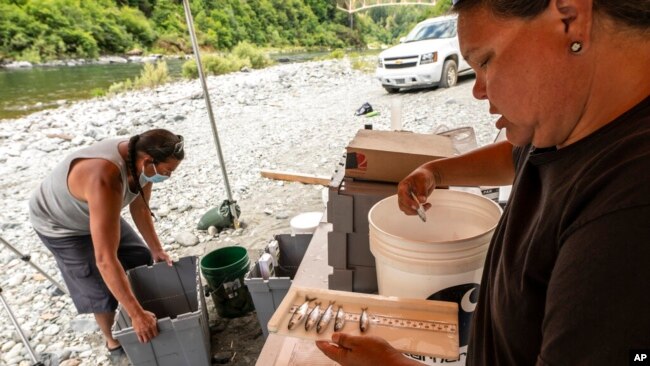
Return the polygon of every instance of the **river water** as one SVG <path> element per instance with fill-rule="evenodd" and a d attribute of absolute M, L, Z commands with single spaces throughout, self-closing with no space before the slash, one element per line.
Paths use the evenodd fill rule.
<path fill-rule="evenodd" d="M 36 67 L 28 69 L 8 69 L 0 68 L 0 120 L 16 118 L 44 109 L 56 107 L 64 103 L 93 97 L 93 89 L 100 89 L 107 90 L 111 84 L 140 76 L 144 63 L 127 63 L 125 64 L 111 64 L 103 65 L 91 64 L 78 66 L 42 67 Z M 298 62 L 310 60 L 327 54 L 327 52 L 308 52 L 306 53 L 284 53 L 272 54 L 271 58 L 279 62 Z M 168 59 L 167 63 L 170 75 L 174 79 L 181 78 L 181 70 L 184 60 Z"/>
<path fill-rule="evenodd" d="M 114 83 L 139 76 L 144 64 L 139 63 L 101 65 L 93 64 L 77 66 L 36 67 L 28 69 L 6 69 L 0 68 L 0 119 L 16 118 L 43 109 L 55 107 L 66 102 L 92 97 L 92 90 L 99 88 L 106 90 Z M 181 67 L 184 60 L 166 60 L 171 78 L 181 78 Z"/>

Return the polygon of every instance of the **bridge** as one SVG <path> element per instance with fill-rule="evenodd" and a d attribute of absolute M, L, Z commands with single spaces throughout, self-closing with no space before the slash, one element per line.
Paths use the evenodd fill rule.
<path fill-rule="evenodd" d="M 414 0 L 410 1 L 404 0 L 336 0 L 337 8 L 350 14 L 376 7 L 406 5 L 412 5 L 435 6 L 438 0 Z"/>

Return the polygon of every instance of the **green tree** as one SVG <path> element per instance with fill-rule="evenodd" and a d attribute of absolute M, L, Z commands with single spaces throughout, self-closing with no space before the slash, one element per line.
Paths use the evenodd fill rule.
<path fill-rule="evenodd" d="M 119 54 L 136 47 L 155 52 L 191 52 L 183 7 L 179 0 L 0 0 L 0 52 L 3 58 L 17 58 L 37 61 L 64 57 L 95 57 L 100 54 Z M 355 14 L 355 27 L 351 30 L 348 25 L 348 14 L 336 9 L 334 0 L 189 0 L 200 45 L 208 50 L 226 51 L 245 41 L 255 46 L 292 47 L 362 48 L 369 44 L 390 44 L 410 30 L 417 22 L 446 11 L 451 6 L 451 0 L 440 0 L 436 6 L 399 6 L 374 8 L 368 11 Z M 233 64 L 223 61 L 220 65 Z"/>
<path fill-rule="evenodd" d="M 90 33 L 84 31 L 79 29 L 62 29 L 58 35 L 65 45 L 66 54 L 79 57 L 92 58 L 97 57 L 99 49 L 98 45 Z"/>
<path fill-rule="evenodd" d="M 140 11 L 133 8 L 124 7 L 120 9 L 118 20 L 119 22 L 129 34 L 131 34 L 134 40 L 146 46 L 150 46 L 156 39 L 157 35 L 148 19 Z"/>

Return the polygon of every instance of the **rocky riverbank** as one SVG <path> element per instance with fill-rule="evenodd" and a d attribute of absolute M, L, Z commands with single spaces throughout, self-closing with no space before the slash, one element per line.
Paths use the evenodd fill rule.
<path fill-rule="evenodd" d="M 69 152 L 106 138 L 128 136 L 152 128 L 166 128 L 186 137 L 186 159 L 171 179 L 154 187 L 152 207 L 160 218 L 156 227 L 166 249 L 175 256 L 201 255 L 222 246 L 239 245 L 247 248 L 252 259 L 257 258 L 260 250 L 274 234 L 290 232 L 289 219 L 300 212 L 324 210 L 323 187 L 270 180 L 260 177 L 260 169 L 280 170 L 327 176 L 332 174 L 354 132 L 371 122 L 375 129 L 388 130 L 390 126 L 390 105 L 395 98 L 402 99 L 403 129 L 423 133 L 468 126 L 474 127 L 480 145 L 491 142 L 496 134 L 487 103 L 474 100 L 471 95 L 472 78 L 466 78 L 452 89 L 431 89 L 388 95 L 372 76 L 352 69 L 348 60 L 279 65 L 261 70 L 212 77 L 208 80 L 226 167 L 233 195 L 241 207 L 243 228 L 215 234 L 195 229 L 199 218 L 208 210 L 227 198 L 204 102 L 198 81 L 177 82 L 155 90 L 122 94 L 115 97 L 90 100 L 36 113 L 21 119 L 0 121 L 0 235 L 21 251 L 32 255 L 32 260 L 60 281 L 54 260 L 35 235 L 28 221 L 27 200 L 42 178 Z M 52 296 L 52 284 L 0 244 L 0 283 L 5 297 L 37 352 L 52 355 L 68 366 L 108 364 L 107 353 L 91 318 L 77 315 L 70 299 L 64 296 Z M 214 352 L 231 365 L 253 365 L 264 340 L 254 315 L 230 321 L 218 319 L 209 299 Z M 0 364 L 30 366 L 28 354 L 4 310 L 0 309 Z M 367 101 L 381 114 L 374 118 L 354 117 L 354 110 Z"/>
<path fill-rule="evenodd" d="M 0 62 L 0 68 L 11 69 L 28 69 L 34 67 L 55 67 L 68 66 L 70 67 L 86 65 L 102 65 L 115 64 L 136 63 L 155 62 L 161 60 L 167 60 L 188 59 L 192 57 L 189 55 L 179 55 L 165 56 L 158 54 L 152 54 L 144 56 L 138 55 L 124 56 L 102 56 L 96 59 L 77 59 L 55 60 L 38 63 L 34 63 L 27 61 L 13 61 L 4 63 Z"/>

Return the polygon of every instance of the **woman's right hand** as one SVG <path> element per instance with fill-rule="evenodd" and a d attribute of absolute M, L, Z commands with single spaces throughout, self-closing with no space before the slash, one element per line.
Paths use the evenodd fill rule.
<path fill-rule="evenodd" d="M 146 310 L 142 310 L 142 312 L 136 316 L 132 318 L 132 323 L 134 331 L 135 331 L 139 341 L 142 343 L 146 343 L 158 335 L 157 322 L 155 314 Z"/>
<path fill-rule="evenodd" d="M 426 210 L 430 208 L 431 204 L 426 202 L 427 198 L 436 187 L 436 183 L 434 175 L 432 171 L 424 166 L 421 166 L 416 169 L 399 183 L 397 191 L 399 208 L 407 215 L 416 215 L 419 204 L 422 203 L 423 208 Z M 417 202 L 413 197 L 414 194 L 417 199 Z"/>

